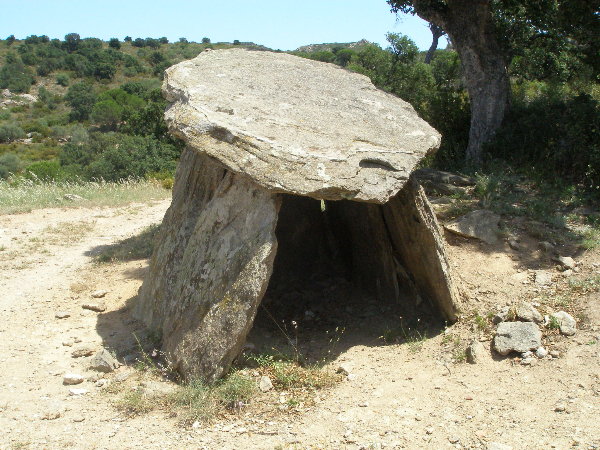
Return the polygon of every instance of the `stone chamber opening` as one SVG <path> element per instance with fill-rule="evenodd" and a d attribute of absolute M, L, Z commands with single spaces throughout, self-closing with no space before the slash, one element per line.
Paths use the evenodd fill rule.
<path fill-rule="evenodd" d="M 388 230 L 383 206 L 351 201 L 321 201 L 306 197 L 283 194 L 276 230 L 278 246 L 271 278 L 265 295 L 259 307 L 255 321 L 246 341 L 246 350 L 261 353 L 302 356 L 309 363 L 332 357 L 354 345 L 381 345 L 411 341 L 435 334 L 442 329 L 444 322 L 437 309 L 426 298 L 422 298 L 410 274 L 401 263 L 402 257 L 394 250 Z"/>

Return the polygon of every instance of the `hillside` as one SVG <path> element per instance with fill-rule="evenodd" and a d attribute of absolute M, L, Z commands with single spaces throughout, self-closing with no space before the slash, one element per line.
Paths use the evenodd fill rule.
<path fill-rule="evenodd" d="M 24 40 L 7 39 L 0 42 L 0 166 L 0 179 L 24 170 L 24 176 L 55 179 L 102 178 L 106 180 L 150 176 L 161 179 L 171 179 L 182 145 L 167 134 L 162 114 L 166 105 L 160 94 L 161 77 L 165 68 L 183 60 L 192 58 L 206 49 L 241 47 L 256 50 L 268 49 L 250 42 L 214 43 L 205 38 L 202 43 L 189 42 L 184 39 L 171 44 L 164 38 L 111 39 L 108 43 L 94 38 L 81 38 L 76 34 L 68 34 L 64 40 L 49 39 L 45 36 L 30 36 Z"/>
<path fill-rule="evenodd" d="M 296 52 L 311 53 L 324 51 L 329 52 L 333 52 L 334 50 L 345 49 L 351 49 L 356 50 L 369 45 L 373 44 L 363 38 L 362 40 L 356 42 L 346 43 L 333 43 L 311 44 L 299 47 L 294 51 Z"/>

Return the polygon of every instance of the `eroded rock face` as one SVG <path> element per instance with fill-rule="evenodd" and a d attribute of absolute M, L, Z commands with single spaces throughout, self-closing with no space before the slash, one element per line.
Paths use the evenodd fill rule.
<path fill-rule="evenodd" d="M 412 106 L 400 99 L 375 88 L 367 77 L 347 71 L 334 65 L 305 59 L 282 53 L 254 52 L 238 49 L 202 52 L 197 58 L 177 64 L 167 70 L 163 90 L 171 105 L 165 117 L 171 131 L 193 147 L 217 159 L 234 172 L 247 174 L 257 183 L 271 192 L 289 193 L 329 200 L 351 199 L 383 204 L 402 188 L 416 164 L 428 153 L 438 149 L 441 135 L 417 116 Z"/>

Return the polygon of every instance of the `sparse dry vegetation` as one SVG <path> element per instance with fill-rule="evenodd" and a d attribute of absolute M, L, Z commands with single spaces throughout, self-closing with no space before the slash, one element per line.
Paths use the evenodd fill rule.
<path fill-rule="evenodd" d="M 36 209 L 56 207 L 114 207 L 136 202 L 145 202 L 164 199 L 170 195 L 170 191 L 163 188 L 159 183 L 152 181 L 131 179 L 114 182 L 97 181 L 93 182 L 36 182 L 20 178 L 18 181 L 0 180 L 0 214 L 11 214 L 27 212 Z"/>

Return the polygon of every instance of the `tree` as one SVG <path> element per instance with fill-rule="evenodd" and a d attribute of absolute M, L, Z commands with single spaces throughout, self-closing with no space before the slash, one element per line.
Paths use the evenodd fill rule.
<path fill-rule="evenodd" d="M 211 42 L 210 38 L 206 37 L 203 37 L 201 42 L 203 43 L 201 44 L 210 44 Z"/>
<path fill-rule="evenodd" d="M 123 112 L 123 108 L 115 100 L 107 99 L 98 102 L 94 105 L 90 115 L 91 121 L 102 126 L 114 129 L 121 119 Z"/>
<path fill-rule="evenodd" d="M 402 1 L 388 0 L 393 10 L 415 14 L 446 31 L 450 37 L 461 59 L 465 81 L 471 104 L 471 120 L 469 142 L 466 151 L 467 161 L 477 165 L 481 164 L 483 144 L 491 139 L 500 126 L 508 107 L 510 88 L 505 55 L 497 37 L 495 25 L 493 21 L 490 0 L 426 0 Z"/>
<path fill-rule="evenodd" d="M 70 53 L 77 51 L 81 42 L 81 39 L 79 34 L 75 33 L 70 33 L 66 35 L 65 34 L 64 43 L 65 49 Z"/>
<path fill-rule="evenodd" d="M 109 47 L 118 50 L 121 48 L 121 44 L 118 38 L 111 38 L 109 41 Z"/>
<path fill-rule="evenodd" d="M 11 46 L 14 42 L 16 39 L 14 35 L 11 35 L 6 38 L 6 40 L 7 46 Z"/>
<path fill-rule="evenodd" d="M 72 109 L 69 117 L 71 121 L 82 121 L 88 119 L 91 112 L 96 101 L 96 97 L 92 85 L 84 82 L 80 82 L 71 86 L 65 96 L 65 99 L 71 107 Z"/>
<path fill-rule="evenodd" d="M 8 54 L 6 58 L 6 63 L 0 69 L 0 89 L 8 89 L 13 92 L 21 93 L 25 93 L 29 92 L 31 86 L 34 82 L 33 76 L 30 70 L 20 61 L 16 55 L 12 54 Z"/>
<path fill-rule="evenodd" d="M 471 122 L 466 157 L 469 162 L 481 164 L 483 145 L 491 140 L 501 124 L 509 105 L 510 88 L 507 66 L 512 57 L 533 46 L 542 46 L 549 55 L 564 55 L 565 46 L 597 71 L 599 65 L 598 40 L 600 33 L 600 18 L 598 0 L 525 0 L 521 1 L 507 0 L 387 0 L 393 11 L 415 14 L 447 32 L 461 60 L 465 82 L 471 105 Z"/>
<path fill-rule="evenodd" d="M 125 42 L 132 42 L 132 38 L 130 36 L 126 36 L 124 39 Z"/>
<path fill-rule="evenodd" d="M 446 34 L 442 28 L 430 22 L 429 27 L 432 34 L 432 43 L 426 55 L 424 60 L 425 64 L 430 64 L 433 59 L 439 43 L 439 38 Z"/>

